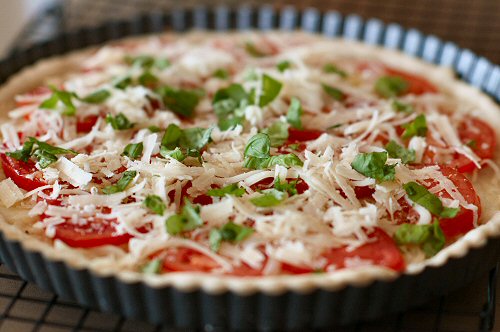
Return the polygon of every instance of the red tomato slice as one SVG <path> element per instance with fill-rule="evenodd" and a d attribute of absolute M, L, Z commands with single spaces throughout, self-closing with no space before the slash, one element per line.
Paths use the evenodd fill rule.
<path fill-rule="evenodd" d="M 440 225 L 447 239 L 451 239 L 458 235 L 466 233 L 474 228 L 473 222 L 474 218 L 473 212 L 462 207 L 455 218 L 439 218 Z M 442 173 L 451 180 L 468 203 L 478 206 L 478 218 L 481 214 L 481 206 L 480 199 L 468 178 L 461 174 L 454 168 L 446 166 L 440 166 Z M 402 209 L 394 214 L 395 221 L 399 224 L 406 223 L 415 223 L 418 221 L 419 217 L 418 213 L 408 204 L 404 198 L 401 198 L 398 202 L 401 206 Z M 437 195 L 446 198 L 450 198 L 449 194 L 445 192 L 442 192 Z M 425 186 L 429 188 L 433 186 L 432 184 Z"/>
<path fill-rule="evenodd" d="M 18 187 L 28 191 L 30 191 L 47 184 L 46 182 L 35 176 L 39 174 L 36 174 L 33 178 L 27 177 L 34 173 L 38 172 L 33 161 L 24 162 L 10 157 L 4 154 L 0 154 L 0 159 L 5 175 L 13 181 Z"/>
<path fill-rule="evenodd" d="M 386 67 L 387 74 L 394 76 L 398 76 L 404 79 L 409 83 L 409 87 L 406 93 L 412 94 L 419 95 L 427 93 L 437 93 L 438 89 L 435 86 L 425 79 L 419 76 L 398 70 L 390 67 Z"/>
<path fill-rule="evenodd" d="M 106 245 L 114 245 L 116 246 L 126 244 L 132 236 L 129 234 L 116 234 L 116 226 L 115 228 L 116 219 L 106 219 L 96 218 L 84 225 L 80 225 L 74 224 L 69 221 L 56 226 L 55 238 L 61 240 L 71 247 L 84 248 L 88 248 Z"/>
<path fill-rule="evenodd" d="M 469 145 L 476 155 L 482 159 L 490 159 L 494 156 L 494 152 L 496 147 L 496 138 L 495 131 L 486 123 L 476 118 L 471 117 L 467 117 L 460 125 L 458 130 L 459 136 L 462 142 Z M 457 154 L 457 157 L 449 165 L 458 168 L 459 172 L 464 173 L 471 172 L 476 169 L 476 165 L 471 160 L 464 156 Z"/>
<path fill-rule="evenodd" d="M 166 271 L 178 272 L 182 271 L 203 272 L 209 272 L 219 266 L 214 260 L 203 254 L 199 252 L 192 249 L 186 248 L 172 248 L 166 250 L 164 255 L 163 264 L 163 269 Z"/>
<path fill-rule="evenodd" d="M 300 130 L 292 128 L 289 128 L 288 133 L 289 131 L 289 136 L 287 142 L 287 144 L 291 144 L 299 142 L 304 142 L 314 140 L 321 136 L 324 132 L 319 130 L 315 130 L 311 129 L 312 130 L 303 129 L 305 130 Z"/>
<path fill-rule="evenodd" d="M 96 115 L 89 115 L 89 116 L 82 118 L 78 119 L 76 125 L 77 134 L 78 133 L 86 133 L 90 132 L 93 127 L 96 123 L 99 117 Z"/>
<path fill-rule="evenodd" d="M 371 261 L 375 265 L 386 267 L 398 271 L 403 271 L 405 268 L 405 261 L 398 247 L 392 238 L 382 230 L 376 227 L 373 232 L 368 237 L 374 241 L 365 244 L 349 252 L 345 247 L 332 249 L 322 255 L 328 260 L 328 265 L 333 265 L 338 269 L 344 268 L 346 265 L 346 259 L 351 258 L 358 258 Z"/>

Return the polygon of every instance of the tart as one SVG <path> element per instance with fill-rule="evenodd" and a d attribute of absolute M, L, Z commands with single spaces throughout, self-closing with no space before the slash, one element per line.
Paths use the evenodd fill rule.
<path fill-rule="evenodd" d="M 23 244 L 75 266 L 158 284 L 173 283 L 237 289 L 251 278 L 253 287 L 275 287 L 267 282 L 281 280 L 287 285 L 310 280 L 330 287 L 417 272 L 426 266 L 445 264 L 450 256 L 482 244 L 488 236 L 498 235 L 500 224 L 499 177 L 497 144 L 500 115 L 498 107 L 479 91 L 454 79 L 449 71 L 394 52 L 356 43 L 299 33 L 233 34 L 192 33 L 183 35 L 170 34 L 126 40 L 60 57 L 43 61 L 17 75 L 0 90 L 3 121 L 0 128 L 3 142 L 0 157 L 5 178 L 0 184 L 0 199 L 4 205 L 0 227 L 8 237 L 22 240 Z"/>

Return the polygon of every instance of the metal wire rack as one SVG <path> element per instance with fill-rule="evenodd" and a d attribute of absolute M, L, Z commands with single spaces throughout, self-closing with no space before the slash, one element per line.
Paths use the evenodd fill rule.
<path fill-rule="evenodd" d="M 72 331 L 95 331 L 99 332 L 116 331 L 179 331 L 163 326 L 155 326 L 139 321 L 127 320 L 116 315 L 102 313 L 59 298 L 55 295 L 25 281 L 7 269 L 4 265 L 0 265 L 0 332 L 16 331 L 21 332 L 28 331 L 53 332 Z M 334 331 L 489 331 L 493 329 L 495 321 L 495 310 L 500 304 L 495 295 L 498 279 L 498 268 L 495 268 L 474 283 L 449 295 L 438 298 L 422 307 L 400 314 L 381 318 L 377 321 L 360 323 L 354 326 L 340 327 Z M 62 5 L 59 3 L 49 8 L 32 22 L 19 37 L 13 48 L 22 48 L 36 42 L 47 40 L 62 30 L 70 30 L 87 25 L 96 24 L 108 17 L 104 14 L 110 6 L 120 3 L 119 10 L 114 17 L 125 18 L 136 12 L 139 1 L 91 1 L 93 9 L 79 16 L 74 16 L 74 11 L 82 6 L 83 0 L 69 0 Z M 139 2 L 143 10 L 166 9 L 172 3 L 153 0 Z"/>

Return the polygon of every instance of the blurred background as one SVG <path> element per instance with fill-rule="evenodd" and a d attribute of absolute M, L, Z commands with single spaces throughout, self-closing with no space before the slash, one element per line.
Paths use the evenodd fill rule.
<path fill-rule="evenodd" d="M 173 8 L 184 7 L 224 5 L 231 7 L 247 4 L 253 6 L 268 4 L 281 8 L 288 5 L 292 5 L 299 9 L 314 7 L 322 11 L 333 10 L 345 14 L 355 13 L 364 18 L 378 17 L 385 22 L 395 22 L 409 28 L 416 28 L 427 34 L 433 34 L 444 40 L 451 40 L 461 47 L 469 48 L 477 54 L 484 56 L 495 63 L 500 63 L 500 0 L 355 0 L 333 0 L 269 1 L 255 0 L 251 1 L 223 0 L 210 1 L 205 0 L 58 0 L 0 0 L 0 56 L 4 54 L 14 47 L 23 47 L 33 42 L 47 39 L 59 31 L 74 30 L 84 26 L 90 26 L 113 20 L 124 19 L 142 12 L 163 11 Z"/>

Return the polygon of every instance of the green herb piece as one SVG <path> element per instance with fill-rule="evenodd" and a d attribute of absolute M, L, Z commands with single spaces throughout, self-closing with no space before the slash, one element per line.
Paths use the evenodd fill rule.
<path fill-rule="evenodd" d="M 443 232 L 437 220 L 436 220 L 431 224 L 427 225 L 405 224 L 399 226 L 394 235 L 394 239 L 398 245 L 419 245 L 424 252 L 427 258 L 431 257 L 438 253 L 442 249 L 444 248 L 446 240 Z"/>
<path fill-rule="evenodd" d="M 292 143 L 294 144 L 289 144 L 287 147 L 292 150 L 298 151 L 300 147 L 300 144 L 298 143 Z"/>
<path fill-rule="evenodd" d="M 262 130 L 262 132 L 268 135 L 270 139 L 271 145 L 273 147 L 279 147 L 283 145 L 288 138 L 289 135 L 288 130 L 289 124 L 281 121 L 276 121 L 269 127 Z"/>
<path fill-rule="evenodd" d="M 323 67 L 323 72 L 328 73 L 333 73 L 338 75 L 343 78 L 347 77 L 347 73 L 339 68 L 333 64 L 329 63 L 330 64 L 325 64 Z"/>
<path fill-rule="evenodd" d="M 157 59 L 152 56 L 148 55 L 133 56 L 135 57 L 129 56 L 125 57 L 125 62 L 130 65 L 141 68 L 146 69 L 150 69 L 153 67 L 162 70 L 170 66 L 169 60 L 165 58 L 159 58 Z"/>
<path fill-rule="evenodd" d="M 231 84 L 229 87 L 218 90 L 215 94 L 212 103 L 215 112 L 219 120 L 218 125 L 221 130 L 226 130 L 238 124 L 241 124 L 244 118 L 244 113 L 243 115 L 244 108 L 248 103 L 248 95 L 244 89 L 240 84 Z"/>
<path fill-rule="evenodd" d="M 57 156 L 44 150 L 38 149 L 36 150 L 35 150 L 33 154 L 36 159 L 37 159 L 40 166 L 43 169 L 54 163 L 58 160 Z"/>
<path fill-rule="evenodd" d="M 263 57 L 267 56 L 267 54 L 257 48 L 255 44 L 251 42 L 247 42 L 246 44 L 245 42 L 245 49 L 248 54 L 254 57 Z"/>
<path fill-rule="evenodd" d="M 185 117 L 191 117 L 194 115 L 194 111 L 199 102 L 202 95 L 201 91 L 197 90 L 193 90 L 175 89 L 167 86 L 163 86 L 155 90 L 162 98 L 164 105 L 168 107 L 173 112 Z"/>
<path fill-rule="evenodd" d="M 331 130 L 336 129 L 344 125 L 340 123 L 333 125 L 328 127 L 328 128 L 325 129 L 327 130 Z"/>
<path fill-rule="evenodd" d="M 220 68 L 222 69 L 217 69 L 213 74 L 214 77 L 225 80 L 228 79 L 229 75 L 228 71 L 225 69 L 224 69 Z"/>
<path fill-rule="evenodd" d="M 338 101 L 341 101 L 345 99 L 345 97 L 344 93 L 340 90 L 336 88 L 325 84 L 321 84 L 324 92 L 328 94 L 329 96 Z"/>
<path fill-rule="evenodd" d="M 294 180 L 289 182 L 285 181 L 282 181 L 277 177 L 274 182 L 274 188 L 279 191 L 288 193 L 291 196 L 298 194 L 296 187 L 298 180 Z"/>
<path fill-rule="evenodd" d="M 260 107 L 264 107 L 273 101 L 279 94 L 282 88 L 282 83 L 276 80 L 270 76 L 265 73 L 262 77 L 262 81 L 261 85 L 262 89 L 258 104 Z"/>
<path fill-rule="evenodd" d="M 150 87 L 155 86 L 159 81 L 158 77 L 152 74 L 151 72 L 147 71 L 146 71 L 139 76 L 138 79 L 139 84 L 143 86 Z"/>
<path fill-rule="evenodd" d="M 18 150 L 11 152 L 6 152 L 6 155 L 15 159 L 20 160 L 24 162 L 28 161 L 32 154 L 33 148 L 36 141 L 36 140 L 30 137 L 24 142 L 23 147 L 19 150 Z"/>
<path fill-rule="evenodd" d="M 72 92 L 64 91 L 51 86 L 52 94 L 49 98 L 45 100 L 40 104 L 40 108 L 45 109 L 57 110 L 57 106 L 60 102 L 64 106 L 63 115 L 74 116 L 76 113 L 76 108 L 73 103 L 72 98 L 78 98 L 76 94 Z"/>
<path fill-rule="evenodd" d="M 117 77 L 117 78 L 113 80 L 112 85 L 118 89 L 124 90 L 125 89 L 132 84 L 132 80 L 130 76 L 126 75 L 127 76 Z"/>
<path fill-rule="evenodd" d="M 134 123 L 131 123 L 128 119 L 123 113 L 120 113 L 115 116 L 110 115 L 112 114 L 107 114 L 105 119 L 106 123 L 110 124 L 114 130 L 125 130 L 130 129 L 134 127 Z"/>
<path fill-rule="evenodd" d="M 395 176 L 395 165 L 386 165 L 386 163 L 388 156 L 387 152 L 374 152 L 372 153 L 361 153 L 356 156 L 351 164 L 352 168 L 358 172 L 368 177 L 373 178 L 379 181 L 390 181 L 394 180 Z"/>
<path fill-rule="evenodd" d="M 409 198 L 414 202 L 422 206 L 434 215 L 438 216 L 442 218 L 454 218 L 460 210 L 459 208 L 452 208 L 444 207 L 439 197 L 435 195 L 430 192 L 423 186 L 415 182 L 410 182 L 403 185 L 403 186 Z"/>
<path fill-rule="evenodd" d="M 292 153 L 288 153 L 290 154 L 284 154 L 273 156 L 270 157 L 264 167 L 265 168 L 266 168 L 278 165 L 286 167 L 296 166 L 300 167 L 303 166 L 303 163 L 298 156 Z"/>
<path fill-rule="evenodd" d="M 271 207 L 276 206 L 280 204 L 285 200 L 288 198 L 288 194 L 285 192 L 280 191 L 275 189 L 270 189 L 262 191 L 261 195 L 258 196 L 251 199 L 250 200 L 253 205 L 260 207 Z"/>
<path fill-rule="evenodd" d="M 180 214 L 175 214 L 171 216 L 166 220 L 166 224 L 167 232 L 172 235 L 176 235 L 181 233 L 185 231 L 190 231 L 204 224 L 200 216 L 200 207 L 197 205 L 193 205 L 189 200 L 185 199 L 185 203 Z"/>
<path fill-rule="evenodd" d="M 408 139 L 414 136 L 418 136 L 425 137 L 427 133 L 428 127 L 427 128 L 426 118 L 424 114 L 421 114 L 416 117 L 413 121 L 406 124 L 401 125 L 405 130 L 402 135 L 402 138 L 407 139 Z"/>
<path fill-rule="evenodd" d="M 407 92 L 409 88 L 410 84 L 405 79 L 398 76 L 383 76 L 378 79 L 375 84 L 375 92 L 381 96 L 387 98 L 393 98 L 401 95 Z"/>
<path fill-rule="evenodd" d="M 94 104 L 98 104 L 103 102 L 112 95 L 107 90 L 101 89 L 90 94 L 85 97 L 80 99 L 84 102 Z"/>
<path fill-rule="evenodd" d="M 162 269 L 162 263 L 163 263 L 161 259 L 154 259 L 142 267 L 142 273 L 147 274 L 157 274 L 161 273 Z"/>
<path fill-rule="evenodd" d="M 122 155 L 127 156 L 132 159 L 135 159 L 142 155 L 143 149 L 143 144 L 142 142 L 134 144 L 132 143 L 129 144 L 125 147 L 123 152 Z"/>
<path fill-rule="evenodd" d="M 303 129 L 302 124 L 301 117 L 303 113 L 303 110 L 299 99 L 295 97 L 292 97 L 290 103 L 286 118 L 288 123 L 294 128 L 301 130 Z"/>
<path fill-rule="evenodd" d="M 32 137 L 28 137 L 21 149 L 13 152 L 7 152 L 6 155 L 15 159 L 27 162 L 32 155 L 38 162 L 41 168 L 45 168 L 54 163 L 58 161 L 57 155 L 72 154 L 77 154 L 77 152 L 72 150 L 62 148 L 53 146 L 45 142 L 40 141 Z"/>
<path fill-rule="evenodd" d="M 413 106 L 410 104 L 404 103 L 400 101 L 396 100 L 393 100 L 391 104 L 393 110 L 397 112 L 410 113 L 412 113 L 414 110 Z"/>
<path fill-rule="evenodd" d="M 470 147 L 470 148 L 474 150 L 475 149 L 477 148 L 477 141 L 475 140 L 471 140 L 465 144 Z"/>
<path fill-rule="evenodd" d="M 154 195 L 148 195 L 143 202 L 143 205 L 156 214 L 163 216 L 166 207 L 163 201 L 160 196 Z"/>
<path fill-rule="evenodd" d="M 211 133 L 214 128 L 203 129 L 205 128 L 194 128 L 182 129 L 174 124 L 170 124 L 165 131 L 161 144 L 160 153 L 165 157 L 169 156 L 180 161 L 184 160 L 186 156 L 197 157 L 201 155 L 200 151 L 211 141 Z"/>
<path fill-rule="evenodd" d="M 123 192 L 127 187 L 133 180 L 137 174 L 137 172 L 135 171 L 125 171 L 120 179 L 116 184 L 108 186 L 102 189 L 103 193 L 106 194 L 112 194 L 120 192 Z"/>
<path fill-rule="evenodd" d="M 149 126 L 148 129 L 151 133 L 156 133 L 162 130 L 161 129 L 161 128 L 157 126 L 153 125 L 151 126 Z"/>
<path fill-rule="evenodd" d="M 263 133 L 258 133 L 250 138 L 245 148 L 244 153 L 244 157 L 265 158 L 270 158 L 270 151 L 271 141 L 268 135 Z"/>
<path fill-rule="evenodd" d="M 395 158 L 401 159 L 401 161 L 405 164 L 411 163 L 415 161 L 415 150 L 411 149 L 407 149 L 400 145 L 392 139 L 386 146 L 385 148 L 387 151 L 390 157 Z"/>
<path fill-rule="evenodd" d="M 220 249 L 221 241 L 227 241 L 233 243 L 237 243 L 242 241 L 249 237 L 254 231 L 254 229 L 250 227 L 241 226 L 232 222 L 229 222 L 219 228 L 213 228 L 210 233 L 209 238 L 210 247 L 212 251 L 216 252 Z"/>
<path fill-rule="evenodd" d="M 219 197 L 223 197 L 227 195 L 231 195 L 233 196 L 240 197 L 244 195 L 246 190 L 240 187 L 235 183 L 234 183 L 219 189 L 211 189 L 207 191 L 207 195 L 210 196 Z"/>
<path fill-rule="evenodd" d="M 276 67 L 280 72 L 284 72 L 291 67 L 291 63 L 289 61 L 285 60 L 280 62 L 279 62 Z"/>

